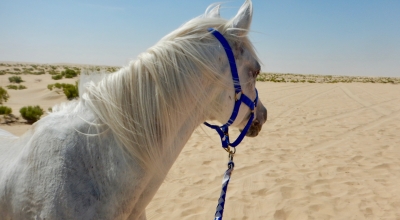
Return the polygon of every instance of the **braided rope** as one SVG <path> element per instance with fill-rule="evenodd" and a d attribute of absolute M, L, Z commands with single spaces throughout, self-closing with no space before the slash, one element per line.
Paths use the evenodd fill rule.
<path fill-rule="evenodd" d="M 214 220 L 222 220 L 225 202 L 225 199 L 229 182 L 231 177 L 231 174 L 234 168 L 233 155 L 230 155 L 230 159 L 228 163 L 228 168 L 225 173 L 223 177 L 222 184 L 222 188 L 219 200 L 218 199 L 218 204 L 216 208 L 216 211 Z"/>

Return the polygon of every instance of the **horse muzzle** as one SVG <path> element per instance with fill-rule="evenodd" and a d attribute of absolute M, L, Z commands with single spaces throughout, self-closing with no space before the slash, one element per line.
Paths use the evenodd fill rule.
<path fill-rule="evenodd" d="M 257 107 L 257 115 L 255 119 L 253 121 L 249 129 L 246 134 L 246 136 L 251 137 L 256 137 L 259 133 L 261 130 L 263 125 L 267 120 L 267 110 L 263 105 L 259 105 L 261 106 Z M 242 131 L 242 129 L 239 130 Z"/>

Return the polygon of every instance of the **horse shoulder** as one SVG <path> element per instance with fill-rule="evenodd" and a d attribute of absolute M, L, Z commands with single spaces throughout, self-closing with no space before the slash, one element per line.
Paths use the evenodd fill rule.
<path fill-rule="evenodd" d="M 58 217 L 63 216 L 67 219 L 88 219 L 112 219 L 121 217 L 131 210 L 139 198 L 138 194 L 144 190 L 144 178 L 143 172 L 139 166 L 126 158 L 122 148 L 118 148 L 112 133 L 106 130 L 97 135 L 93 135 L 94 131 L 90 131 L 91 125 L 82 121 L 79 117 L 67 118 L 55 115 L 44 120 L 35 127 L 35 131 L 30 141 L 30 159 L 36 163 L 29 166 L 25 183 L 29 182 L 32 186 L 36 185 L 36 190 L 43 201 L 47 201 L 48 211 L 48 216 Z M 52 195 L 47 198 L 43 195 Z"/>

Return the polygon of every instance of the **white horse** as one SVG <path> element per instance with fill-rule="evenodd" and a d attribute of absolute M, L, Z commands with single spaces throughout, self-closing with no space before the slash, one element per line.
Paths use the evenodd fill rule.
<path fill-rule="evenodd" d="M 255 79 L 261 68 L 252 46 L 247 37 L 252 17 L 252 2 L 247 0 L 233 19 L 225 20 L 219 17 L 219 5 L 209 8 L 203 16 L 191 20 L 165 37 L 127 66 L 115 73 L 106 75 L 100 80 L 82 76 L 80 100 L 72 101 L 54 108 L 52 113 L 35 123 L 27 133 L 20 137 L 16 137 L 4 131 L 0 132 L 0 219 L 14 219 L 145 219 L 145 209 L 160 186 L 169 170 L 196 127 L 206 120 L 214 120 L 225 123 L 231 114 L 234 103 L 234 88 L 228 61 L 224 49 L 218 41 L 207 29 L 211 27 L 222 33 L 232 47 L 236 61 L 243 93 L 253 100 L 256 96 L 255 87 Z M 266 108 L 258 101 L 253 124 L 247 134 L 252 137 L 257 135 L 266 119 Z M 243 128 L 249 116 L 250 109 L 243 104 L 233 126 Z"/>

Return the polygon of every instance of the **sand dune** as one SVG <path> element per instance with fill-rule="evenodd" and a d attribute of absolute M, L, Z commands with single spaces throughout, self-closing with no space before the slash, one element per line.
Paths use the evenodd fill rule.
<path fill-rule="evenodd" d="M 309 83 L 285 83 L 257 82 L 260 98 L 268 109 L 268 120 L 257 138 L 246 138 L 238 148 L 234 160 L 236 165 L 228 190 L 224 219 L 317 219 L 400 219 L 400 85 L 363 83 L 339 83 L 331 84 Z M 226 170 L 227 154 L 220 146 L 219 140 L 214 132 L 204 127 L 196 130 L 178 158 L 160 189 L 147 209 L 147 219 L 212 219 L 220 192 L 222 174 Z M 47 85 L 55 81 L 47 74 L 38 76 L 22 75 L 28 89 L 16 91 L 8 90 L 11 97 L 7 104 L 18 114 L 20 106 L 38 104 L 45 109 L 59 102 L 66 101 L 65 95 L 47 89 Z M 19 135 L 30 127 L 26 125 L 1 125 L 0 128 L 7 130 Z M 7 75 L 0 76 L 0 87 L 6 84 Z"/>

